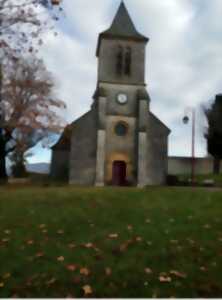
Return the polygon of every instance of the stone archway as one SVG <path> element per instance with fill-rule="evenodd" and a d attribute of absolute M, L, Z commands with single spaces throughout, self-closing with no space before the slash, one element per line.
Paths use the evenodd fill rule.
<path fill-rule="evenodd" d="M 125 161 L 117 161 L 117 160 L 113 162 L 112 171 L 112 185 L 119 186 L 125 186 L 127 182 L 126 177 L 127 163 L 126 165 Z"/>
<path fill-rule="evenodd" d="M 116 152 L 109 155 L 106 161 L 106 166 L 105 179 L 108 184 L 113 184 L 113 177 L 113 172 L 116 172 L 116 181 L 118 177 L 120 181 L 125 177 L 125 184 L 126 184 L 132 180 L 132 164 L 129 155 L 124 153 L 118 153 Z M 119 162 L 115 164 L 115 171 L 114 168 L 114 162 Z M 114 184 L 115 185 L 120 185 L 118 184 Z M 124 174 L 125 172 L 125 176 Z"/>

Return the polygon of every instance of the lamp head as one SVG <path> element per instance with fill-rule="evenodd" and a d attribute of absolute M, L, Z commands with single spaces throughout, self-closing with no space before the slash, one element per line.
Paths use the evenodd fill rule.
<path fill-rule="evenodd" d="M 189 117 L 188 116 L 184 116 L 183 121 L 184 124 L 188 124 L 189 120 Z"/>

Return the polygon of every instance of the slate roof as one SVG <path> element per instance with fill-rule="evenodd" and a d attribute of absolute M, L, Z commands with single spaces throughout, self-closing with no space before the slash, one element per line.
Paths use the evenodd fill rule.
<path fill-rule="evenodd" d="M 158 123 L 161 127 L 165 129 L 168 135 L 170 134 L 171 130 L 168 128 L 170 127 L 168 127 L 160 120 L 151 112 L 149 112 L 150 115 L 154 122 Z"/>
<path fill-rule="evenodd" d="M 88 111 L 80 117 L 65 127 L 64 131 L 63 132 L 58 140 L 51 148 L 54 152 L 54 150 L 66 151 L 70 151 L 71 147 L 71 138 L 72 134 L 75 124 L 79 122 L 79 121 L 84 119 L 90 112 L 91 111 Z"/>
<path fill-rule="evenodd" d="M 149 41 L 149 39 L 143 35 L 139 33 L 135 27 L 131 18 L 124 3 L 125 2 L 121 2 L 120 6 L 114 19 L 109 29 L 101 33 L 100 32 L 97 50 L 97 56 L 98 56 L 101 39 L 102 38 L 119 38 L 132 39 L 147 42 Z"/>
<path fill-rule="evenodd" d="M 70 151 L 71 145 L 71 140 L 72 128 L 69 124 L 68 126 L 66 126 L 64 130 L 56 144 L 55 144 L 50 148 L 53 150 Z"/>

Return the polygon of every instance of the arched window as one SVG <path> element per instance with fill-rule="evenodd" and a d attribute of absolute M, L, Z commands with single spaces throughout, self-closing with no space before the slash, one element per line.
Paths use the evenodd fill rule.
<path fill-rule="evenodd" d="M 125 74 L 129 76 L 130 74 L 131 76 L 131 63 L 132 61 L 131 48 L 129 47 L 126 48 L 125 57 Z"/>
<path fill-rule="evenodd" d="M 116 60 L 116 72 L 119 76 L 120 75 L 122 74 L 123 64 L 123 50 L 121 46 L 119 46 L 117 51 Z"/>
<path fill-rule="evenodd" d="M 116 135 L 122 137 L 126 135 L 128 131 L 128 127 L 127 123 L 121 121 L 119 122 L 115 125 L 114 130 Z"/>

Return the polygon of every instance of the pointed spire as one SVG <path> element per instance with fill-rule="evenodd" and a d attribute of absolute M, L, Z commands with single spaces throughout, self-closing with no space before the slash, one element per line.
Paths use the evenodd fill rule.
<path fill-rule="evenodd" d="M 138 33 L 127 10 L 127 9 L 123 1 L 122 1 L 120 5 L 116 15 L 110 28 L 106 31 L 103 33 L 108 33 L 114 35 L 129 37 L 135 37 L 139 38 L 144 37 Z"/>
<path fill-rule="evenodd" d="M 143 41 L 147 43 L 149 39 L 139 33 L 135 27 L 126 7 L 123 1 L 121 1 L 119 8 L 109 29 L 101 33 L 99 37 L 99 45 L 100 43 L 100 39 L 104 37 L 121 38 L 130 38 Z M 98 53 L 98 49 L 97 49 L 97 55 Z"/>
<path fill-rule="evenodd" d="M 139 33 L 138 32 L 135 27 L 130 16 L 126 7 L 123 1 L 121 1 L 121 3 L 117 12 L 115 16 L 111 26 L 107 31 L 103 32 L 103 34 L 108 34 L 126 37 L 132 37 L 141 39 L 146 39 L 144 36 Z"/>

